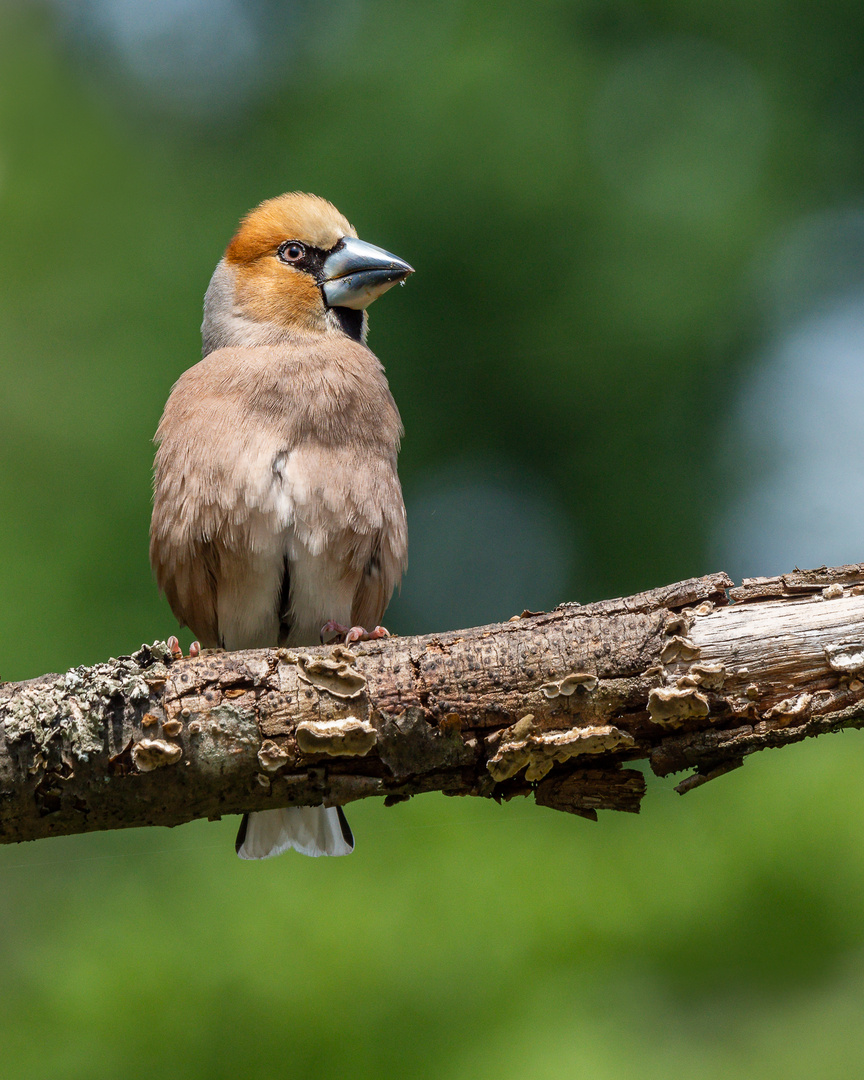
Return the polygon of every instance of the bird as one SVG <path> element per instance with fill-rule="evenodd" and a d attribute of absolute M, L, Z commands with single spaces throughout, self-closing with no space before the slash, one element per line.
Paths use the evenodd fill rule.
<path fill-rule="evenodd" d="M 316 195 L 293 191 L 262 202 L 243 218 L 212 275 L 204 300 L 201 360 L 184 372 L 173 386 L 155 436 L 154 494 L 149 557 L 158 583 L 180 624 L 190 627 L 198 640 L 190 650 L 317 646 L 335 632 L 347 643 L 388 636 L 380 622 L 407 564 L 407 522 L 396 462 L 404 429 L 381 363 L 366 344 L 369 303 L 414 272 L 409 263 L 363 240 L 332 203 Z M 307 855 L 346 855 L 354 849 L 354 838 L 341 807 L 318 806 L 265 810 L 243 816 L 235 847 L 241 859 L 267 858 L 291 849 Z"/>

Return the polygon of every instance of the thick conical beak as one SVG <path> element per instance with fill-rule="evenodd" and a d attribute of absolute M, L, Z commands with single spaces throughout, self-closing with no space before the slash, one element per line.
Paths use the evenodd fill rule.
<path fill-rule="evenodd" d="M 328 307 L 343 307 L 358 310 L 364 309 L 379 296 L 415 271 L 410 265 L 389 252 L 356 238 L 345 237 L 326 259 L 323 264 L 322 290 Z"/>

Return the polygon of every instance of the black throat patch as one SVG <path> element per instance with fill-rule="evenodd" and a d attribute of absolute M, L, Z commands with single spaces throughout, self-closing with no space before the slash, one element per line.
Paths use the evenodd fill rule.
<path fill-rule="evenodd" d="M 363 310 L 340 307 L 334 307 L 330 309 L 338 319 L 340 327 L 346 335 L 358 342 L 362 343 L 363 317 L 364 313 Z"/>

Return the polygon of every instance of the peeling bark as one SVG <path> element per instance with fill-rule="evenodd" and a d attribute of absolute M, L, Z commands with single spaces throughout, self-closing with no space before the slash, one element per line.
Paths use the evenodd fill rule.
<path fill-rule="evenodd" d="M 532 794 L 539 805 L 594 818 L 598 809 L 637 811 L 645 786 L 644 774 L 625 763 L 646 758 L 658 776 L 693 769 L 677 788 L 681 793 L 739 766 L 749 753 L 864 723 L 864 568 L 863 564 L 746 581 L 737 589 L 724 573 L 683 582 L 634 596 L 587 605 L 564 604 L 550 613 L 526 613 L 505 623 L 437 635 L 314 649 L 204 653 L 200 658 L 172 661 L 163 645 L 144 646 L 136 655 L 0 688 L 0 842 L 148 824 L 174 825 L 196 818 L 300 804 L 341 804 L 376 795 L 392 805 L 424 790 L 501 799 Z"/>

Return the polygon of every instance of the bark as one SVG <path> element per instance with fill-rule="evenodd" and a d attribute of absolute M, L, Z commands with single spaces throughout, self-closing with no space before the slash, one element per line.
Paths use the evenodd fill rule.
<path fill-rule="evenodd" d="M 657 775 L 693 770 L 677 789 L 683 792 L 740 765 L 749 753 L 864 723 L 864 564 L 747 581 L 736 589 L 724 573 L 694 579 L 631 597 L 587 605 L 565 604 L 549 613 L 526 612 L 504 623 L 448 633 L 339 647 L 219 653 L 172 662 L 163 644 L 145 646 L 132 656 L 0 688 L 0 842 L 128 826 L 175 825 L 192 819 L 297 804 L 341 804 L 380 795 L 389 804 L 429 790 L 502 799 L 531 794 L 540 805 L 595 818 L 598 808 L 637 811 L 645 786 L 644 772 L 625 765 L 646 758 Z"/>

